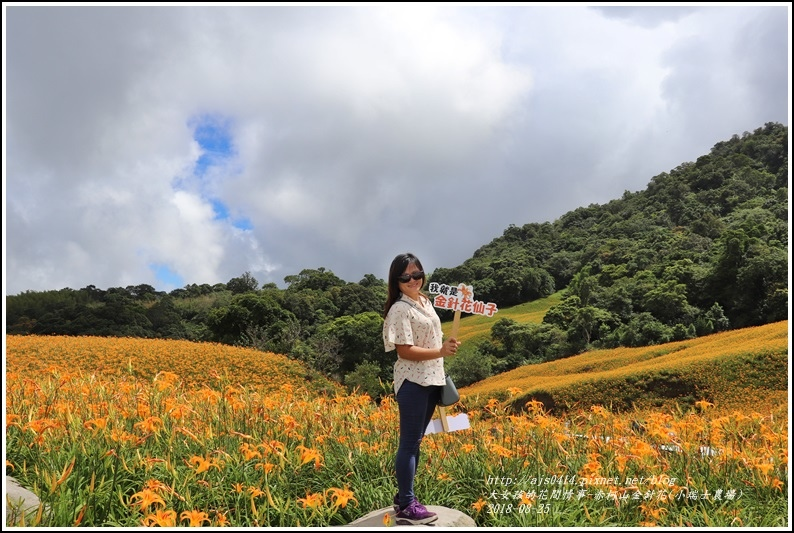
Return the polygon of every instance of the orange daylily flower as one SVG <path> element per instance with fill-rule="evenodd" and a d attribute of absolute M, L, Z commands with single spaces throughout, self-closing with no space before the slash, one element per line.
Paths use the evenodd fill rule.
<path fill-rule="evenodd" d="M 208 470 L 213 467 L 220 470 L 220 465 L 214 460 L 203 458 L 198 456 L 194 456 L 190 458 L 189 463 L 191 465 L 196 465 L 196 473 L 202 473 Z"/>
<path fill-rule="evenodd" d="M 146 488 L 141 491 L 134 494 L 130 499 L 129 505 L 135 505 L 139 506 L 139 510 L 143 511 L 153 504 L 165 506 L 164 500 L 155 492 L 150 489 Z"/>
<path fill-rule="evenodd" d="M 319 469 L 321 464 L 322 456 L 318 450 L 313 449 L 298 445 L 297 448 L 300 452 L 300 458 L 301 464 L 305 464 L 309 462 L 314 461 L 315 465 L 315 469 Z"/>
<path fill-rule="evenodd" d="M 534 413 L 541 412 L 544 404 L 540 401 L 534 399 L 525 403 L 525 406 L 530 412 Z"/>
<path fill-rule="evenodd" d="M 297 501 L 302 503 L 303 508 L 311 507 L 312 508 L 317 508 L 323 503 L 324 499 L 323 495 L 320 493 L 307 493 L 306 498 L 298 498 Z"/>
<path fill-rule="evenodd" d="M 176 523 L 176 512 L 172 510 L 158 510 L 153 514 L 146 517 L 142 520 L 142 524 L 145 526 L 174 527 Z"/>
<path fill-rule="evenodd" d="M 513 457 L 513 452 L 507 448 L 495 443 L 490 445 L 490 451 L 496 455 L 507 458 Z"/>
<path fill-rule="evenodd" d="M 471 507 L 477 511 L 478 512 L 479 512 L 487 505 L 487 501 L 481 498 L 475 502 L 471 504 Z"/>
<path fill-rule="evenodd" d="M 536 498 L 536 496 L 535 495 L 531 495 L 525 491 L 522 491 L 520 495 L 520 501 L 519 505 L 521 505 L 532 506 Z"/>
<path fill-rule="evenodd" d="M 12 426 L 21 427 L 20 423 L 21 419 L 21 415 L 11 413 L 7 413 L 6 418 L 6 426 L 7 428 Z"/>
<path fill-rule="evenodd" d="M 155 433 L 162 429 L 163 425 L 163 421 L 158 417 L 150 416 L 144 420 L 135 424 L 134 427 L 143 431 L 147 433 Z"/>
<path fill-rule="evenodd" d="M 704 410 L 710 407 L 714 407 L 714 404 L 704 399 L 697 401 L 694 405 L 703 410 Z"/>
<path fill-rule="evenodd" d="M 107 416 L 102 418 L 96 418 L 87 420 L 83 423 L 83 427 L 87 429 L 104 429 L 107 424 Z"/>
<path fill-rule="evenodd" d="M 755 461 L 752 466 L 763 473 L 761 474 L 767 475 L 774 469 L 774 465 L 770 462 L 760 461 Z"/>
<path fill-rule="evenodd" d="M 255 469 L 262 469 L 265 474 L 269 474 L 274 468 L 276 466 L 272 463 L 268 462 L 264 463 L 258 463 L 255 465 Z"/>
<path fill-rule="evenodd" d="M 499 400 L 494 398 L 490 398 L 487 403 L 486 406 L 487 409 L 491 409 L 491 410 L 495 408 L 500 404 Z"/>
<path fill-rule="evenodd" d="M 184 521 L 188 519 L 190 527 L 199 527 L 205 522 L 210 523 L 210 520 L 206 512 L 194 510 L 189 511 L 185 511 L 180 514 L 180 520 Z"/>
<path fill-rule="evenodd" d="M 335 507 L 345 508 L 349 501 L 354 501 L 358 505 L 358 500 L 354 497 L 354 493 L 347 489 L 332 487 L 326 491 L 326 497 L 328 493 L 330 493 Z"/>
<path fill-rule="evenodd" d="M 247 443 L 241 443 L 239 448 L 245 459 L 245 460 L 249 460 L 253 458 L 261 458 L 261 453 L 257 449 L 257 448 L 252 446 Z"/>

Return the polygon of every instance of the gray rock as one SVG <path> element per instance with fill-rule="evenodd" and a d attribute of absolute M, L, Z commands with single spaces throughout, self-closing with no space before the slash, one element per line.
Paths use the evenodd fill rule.
<path fill-rule="evenodd" d="M 381 528 L 385 526 L 383 519 L 384 515 L 389 514 L 391 518 L 391 524 L 396 527 L 476 527 L 475 521 L 467 515 L 459 511 L 445 507 L 428 505 L 427 509 L 438 514 L 438 520 L 430 524 L 419 526 L 396 526 L 394 520 L 394 511 L 393 507 L 388 507 L 373 511 L 366 515 L 348 524 L 348 527 L 379 527 Z"/>
<path fill-rule="evenodd" d="M 40 505 L 40 501 L 37 495 L 21 486 L 13 477 L 5 476 L 6 512 L 6 526 L 13 526 L 22 525 L 22 518 L 25 517 L 24 524 L 29 526 L 32 519 L 38 511 Z"/>

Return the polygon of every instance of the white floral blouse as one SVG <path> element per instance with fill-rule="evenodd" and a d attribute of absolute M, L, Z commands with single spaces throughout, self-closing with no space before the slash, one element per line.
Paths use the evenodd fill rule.
<path fill-rule="evenodd" d="M 396 345 L 410 345 L 431 349 L 440 349 L 443 343 L 441 322 L 429 299 L 423 296 L 419 304 L 403 294 L 392 306 L 384 320 L 383 333 L 385 352 L 396 350 Z M 414 361 L 400 358 L 399 354 L 394 366 L 394 395 L 406 379 L 423 386 L 445 384 L 445 375 L 442 357 L 420 361 Z"/>

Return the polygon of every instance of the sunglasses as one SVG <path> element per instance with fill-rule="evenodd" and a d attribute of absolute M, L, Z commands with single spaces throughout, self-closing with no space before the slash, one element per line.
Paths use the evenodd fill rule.
<path fill-rule="evenodd" d="M 406 273 L 401 275 L 397 277 L 397 280 L 402 283 L 408 283 L 411 279 L 418 280 L 424 278 L 424 272 L 420 270 L 419 271 L 415 271 L 411 274 Z"/>

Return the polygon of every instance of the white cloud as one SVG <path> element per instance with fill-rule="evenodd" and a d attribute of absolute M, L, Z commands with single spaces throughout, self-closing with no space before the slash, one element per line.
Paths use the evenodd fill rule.
<path fill-rule="evenodd" d="M 4 188 L 6 293 L 95 285 L 101 288 L 149 283 L 162 290 L 151 265 L 165 265 L 188 283 L 222 283 L 249 270 L 261 284 L 320 265 L 353 282 L 369 272 L 383 278 L 394 254 L 411 249 L 430 269 L 457 265 L 512 224 L 549 221 L 579 206 L 620 197 L 624 190 L 643 190 L 651 177 L 707 152 L 716 143 L 774 120 L 788 124 L 788 7 L 748 6 L 608 9 L 585 6 L 478 6 L 414 5 L 364 6 L 107 7 L 4 6 L 6 65 Z M 195 119 L 206 114 L 228 121 L 235 153 L 200 176 L 192 175 L 201 150 L 194 138 Z M 215 219 L 214 199 L 229 209 L 229 220 Z M 233 219 L 248 219 L 252 229 L 236 229 Z"/>

